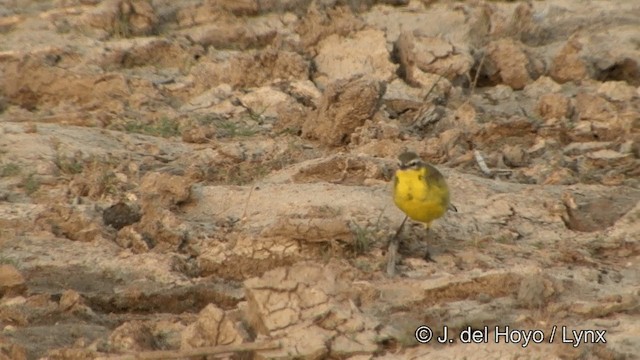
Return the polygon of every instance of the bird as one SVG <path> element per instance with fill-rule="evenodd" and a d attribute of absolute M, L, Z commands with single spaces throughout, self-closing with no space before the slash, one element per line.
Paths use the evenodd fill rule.
<path fill-rule="evenodd" d="M 395 269 L 395 259 L 391 259 L 397 249 L 397 238 L 408 218 L 423 223 L 428 232 L 433 221 L 440 218 L 449 210 L 458 211 L 450 202 L 450 191 L 443 175 L 433 166 L 423 161 L 415 152 L 408 151 L 402 153 L 398 156 L 399 166 L 394 176 L 393 199 L 396 206 L 404 213 L 405 217 L 390 244 L 390 256 L 387 271 L 391 276 Z M 432 261 L 427 252 L 426 259 Z"/>

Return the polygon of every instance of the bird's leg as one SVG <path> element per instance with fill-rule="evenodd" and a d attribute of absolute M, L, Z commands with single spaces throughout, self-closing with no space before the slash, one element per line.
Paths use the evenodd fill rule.
<path fill-rule="evenodd" d="M 397 230 L 394 236 L 394 239 L 398 237 L 402 230 L 404 226 L 407 219 L 408 219 L 408 215 L 407 217 L 406 215 L 402 222 L 400 226 Z"/>
<path fill-rule="evenodd" d="M 427 238 L 426 245 L 427 250 L 424 257 L 424 259 L 425 261 L 430 262 L 435 262 L 435 260 L 433 260 L 430 254 L 429 247 L 429 243 L 430 227 L 431 223 L 427 223 L 423 226 L 425 226 L 426 240 Z"/>
<path fill-rule="evenodd" d="M 388 276 L 394 276 L 395 272 L 397 258 L 397 254 L 399 243 L 399 236 L 401 232 L 408 217 L 406 215 L 400 226 L 391 240 L 390 239 L 388 250 L 388 255 L 387 272 Z"/>

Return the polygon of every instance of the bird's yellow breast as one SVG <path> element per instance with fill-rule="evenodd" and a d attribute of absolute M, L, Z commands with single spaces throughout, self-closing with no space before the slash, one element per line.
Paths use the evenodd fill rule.
<path fill-rule="evenodd" d="M 431 221 L 441 217 L 447 210 L 449 202 L 449 191 L 447 186 L 443 179 L 440 181 L 428 181 L 427 168 L 399 170 L 395 173 L 394 195 L 394 202 L 403 212 L 413 220 L 423 222 L 429 225 Z"/>

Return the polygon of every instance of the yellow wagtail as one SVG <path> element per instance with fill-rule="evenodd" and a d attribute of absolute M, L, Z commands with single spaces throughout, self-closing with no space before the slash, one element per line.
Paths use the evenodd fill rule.
<path fill-rule="evenodd" d="M 399 155 L 400 167 L 395 173 L 394 192 L 394 201 L 397 207 L 403 211 L 410 219 L 424 223 L 428 229 L 432 221 L 443 216 L 450 206 L 450 196 L 448 186 L 442 174 L 433 166 L 424 162 L 415 152 L 405 152 Z"/>
<path fill-rule="evenodd" d="M 393 193 L 396 206 L 406 214 L 391 243 L 387 272 L 392 276 L 395 266 L 395 253 L 397 249 L 397 239 L 408 217 L 424 224 L 428 231 L 431 222 L 443 216 L 448 209 L 457 210 L 450 202 L 449 188 L 442 174 L 433 166 L 424 162 L 415 152 L 403 152 L 399 157 L 400 164 L 395 176 Z M 427 252 L 426 259 L 431 260 Z"/>

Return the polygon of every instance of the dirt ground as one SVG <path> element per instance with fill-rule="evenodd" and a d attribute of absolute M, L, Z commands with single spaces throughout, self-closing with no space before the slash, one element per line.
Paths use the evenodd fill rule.
<path fill-rule="evenodd" d="M 634 0 L 487 1 L 131 0 L 10 0 L 0 2 L 0 359 L 26 359 L 225 358 L 240 359 L 640 359 L 640 4 Z M 395 277 L 386 276 L 388 243 L 404 217 L 391 200 L 391 186 L 398 153 L 414 150 L 445 174 L 457 212 L 449 212 L 426 233 L 420 224 L 409 222 L 400 236 L 400 256 Z"/>

